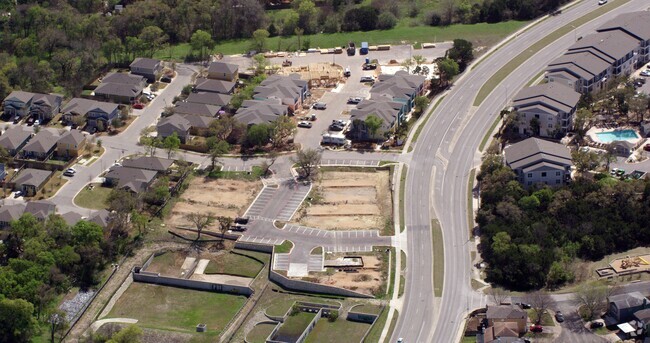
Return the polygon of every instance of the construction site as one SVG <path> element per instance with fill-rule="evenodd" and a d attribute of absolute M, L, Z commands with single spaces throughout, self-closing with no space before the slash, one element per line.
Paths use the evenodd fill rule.
<path fill-rule="evenodd" d="M 599 277 L 609 277 L 633 274 L 644 272 L 650 272 L 650 254 L 645 254 L 647 255 L 627 256 L 614 260 L 609 263 L 609 267 L 597 269 L 596 272 Z"/>
<path fill-rule="evenodd" d="M 306 80 L 310 82 L 310 88 L 333 88 L 337 86 L 340 81 L 344 80 L 342 67 L 338 65 L 333 65 L 330 63 L 311 63 L 306 66 L 293 66 L 290 60 L 283 61 L 282 68 L 278 69 L 278 74 L 284 75 L 299 74 L 302 80 Z"/>

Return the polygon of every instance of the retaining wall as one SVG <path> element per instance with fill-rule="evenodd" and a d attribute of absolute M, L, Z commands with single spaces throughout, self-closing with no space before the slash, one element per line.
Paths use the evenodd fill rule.
<path fill-rule="evenodd" d="M 290 279 L 270 269 L 269 279 L 287 289 L 291 290 L 314 293 L 328 294 L 348 297 L 365 298 L 374 298 L 373 296 L 337 287 L 330 286 L 308 282 L 306 281 Z"/>
<path fill-rule="evenodd" d="M 235 243 L 235 248 L 244 250 L 248 250 L 261 252 L 268 253 L 273 253 L 274 246 L 272 245 L 259 244 L 247 242 L 239 242 L 239 241 Z"/>
<path fill-rule="evenodd" d="M 372 314 L 361 312 L 354 311 L 354 308 L 364 306 L 363 304 L 359 304 L 352 307 L 348 312 L 347 316 L 347 320 L 366 323 L 373 324 L 375 320 L 379 317 L 379 314 Z M 382 308 L 379 313 L 381 314 L 383 310 L 383 308 Z"/>
<path fill-rule="evenodd" d="M 133 281 L 140 282 L 192 289 L 208 291 L 226 293 L 249 296 L 253 294 L 253 289 L 249 287 L 224 284 L 201 281 L 168 277 L 162 276 L 158 273 L 154 273 L 143 271 L 138 266 L 132 270 Z"/>

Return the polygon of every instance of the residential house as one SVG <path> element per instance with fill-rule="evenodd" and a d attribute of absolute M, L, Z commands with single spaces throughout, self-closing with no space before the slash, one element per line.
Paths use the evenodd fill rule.
<path fill-rule="evenodd" d="M 207 70 L 208 74 L 207 78 L 211 79 L 228 81 L 233 82 L 238 79 L 238 65 L 234 64 L 227 63 L 221 62 L 212 62 L 209 66 Z"/>
<path fill-rule="evenodd" d="M 57 155 L 60 157 L 77 157 L 84 148 L 86 144 L 86 136 L 78 130 L 74 129 L 63 134 L 57 142 Z"/>
<path fill-rule="evenodd" d="M 13 126 L 6 130 L 0 137 L 0 146 L 4 147 L 8 152 L 12 156 L 16 155 L 27 143 L 32 136 L 32 133 L 21 126 Z"/>
<path fill-rule="evenodd" d="M 83 219 L 81 215 L 75 212 L 68 212 L 61 215 L 61 216 L 68 226 L 72 226 Z"/>
<path fill-rule="evenodd" d="M 374 84 L 370 91 L 371 99 L 376 100 L 386 100 L 394 102 L 399 102 L 405 104 L 398 119 L 398 124 L 404 120 L 404 116 L 415 106 L 415 98 L 425 93 L 426 76 L 414 75 L 410 74 L 405 71 L 398 71 L 393 75 L 383 74 L 378 77 L 379 82 Z"/>
<path fill-rule="evenodd" d="M 643 296 L 640 292 L 634 292 L 630 293 L 627 293 L 610 296 L 608 299 L 608 309 L 607 314 L 613 318 L 618 323 L 622 323 L 630 321 L 634 317 L 634 313 L 638 311 L 650 308 L 650 304 L 647 298 Z"/>
<path fill-rule="evenodd" d="M 492 326 L 488 326 L 481 334 L 477 334 L 477 338 L 476 343 L 524 343 L 524 340 L 519 338 L 518 325 L 516 322 L 497 322 Z"/>
<path fill-rule="evenodd" d="M 175 161 L 171 159 L 161 158 L 150 156 L 139 156 L 137 157 L 129 158 L 122 160 L 121 164 L 124 167 L 141 169 L 154 171 L 158 173 L 167 173 Z"/>
<path fill-rule="evenodd" d="M 113 120 L 119 117 L 120 112 L 118 104 L 98 101 L 81 98 L 74 98 L 65 105 L 62 110 L 64 120 L 69 123 L 74 123 L 77 116 L 85 117 L 87 120 L 87 125 L 86 130 L 91 130 L 99 127 L 100 128 L 107 129 L 110 127 Z"/>
<path fill-rule="evenodd" d="M 350 116 L 352 123 L 348 136 L 353 140 L 364 141 L 373 139 L 377 139 L 384 136 L 384 133 L 390 131 L 396 125 L 399 117 L 403 115 L 404 103 L 384 100 L 364 100 L 355 108 L 350 111 Z M 372 114 L 382 120 L 382 124 L 378 131 L 373 136 L 364 121 Z"/>
<path fill-rule="evenodd" d="M 203 116 L 210 117 L 216 117 L 222 109 L 218 106 L 191 102 L 178 102 L 174 108 L 174 113 L 181 114 L 190 114 Z"/>
<path fill-rule="evenodd" d="M 547 83 L 522 89 L 513 99 L 513 108 L 518 114 L 517 128 L 520 135 L 533 135 L 538 134 L 544 137 L 555 137 L 568 131 L 572 127 L 573 119 L 577 104 L 580 99 L 580 94 L 572 89 L 559 83 Z M 531 124 L 534 117 L 537 121 L 538 127 L 533 128 Z"/>
<path fill-rule="evenodd" d="M 157 174 L 155 171 L 124 167 L 113 167 L 105 174 L 105 182 L 110 186 L 128 190 L 134 193 L 140 193 L 146 191 L 150 185 L 151 185 Z"/>
<path fill-rule="evenodd" d="M 257 100 L 245 100 L 237 111 L 234 116 L 236 120 L 248 126 L 256 124 L 269 123 L 275 121 L 280 115 L 288 115 L 288 110 L 287 106 L 283 105 L 278 101 L 268 100 L 263 101 Z"/>
<path fill-rule="evenodd" d="M 292 113 L 300 107 L 305 99 L 308 88 L 308 82 L 301 79 L 299 74 L 293 74 L 286 76 L 275 74 L 270 76 L 260 83 L 261 84 L 254 89 L 253 100 L 261 100 L 274 99 L 278 100 L 284 105 L 288 106 L 290 114 Z"/>
<path fill-rule="evenodd" d="M 623 13 L 614 18 L 602 25 L 596 30 L 600 32 L 622 31 L 635 39 L 639 41 L 638 56 L 637 56 L 639 64 L 643 64 L 650 61 L 650 11 L 636 11 L 638 12 Z"/>
<path fill-rule="evenodd" d="M 571 168 L 573 165 L 570 151 L 564 145 L 536 138 L 529 138 L 520 142 L 507 146 L 504 150 L 506 164 L 514 171 L 517 176 L 518 181 L 527 187 L 540 183 L 554 186 L 563 184 L 570 179 Z"/>
<path fill-rule="evenodd" d="M 133 103 L 138 100 L 141 95 L 143 90 L 146 86 L 146 79 L 141 76 L 137 75 L 122 73 L 117 73 L 113 72 L 106 75 L 102 80 L 99 86 L 94 91 L 94 95 L 112 102 L 121 103 Z"/>
<path fill-rule="evenodd" d="M 208 132 L 208 129 L 211 123 L 217 119 L 211 117 L 192 114 L 178 114 L 182 117 L 189 122 L 190 127 L 189 134 L 197 136 L 206 136 Z"/>
<path fill-rule="evenodd" d="M 486 316 L 488 327 L 497 327 L 501 329 L 513 331 L 520 335 L 526 333 L 528 316 L 526 311 L 517 306 L 511 305 L 499 305 L 495 306 L 488 306 L 487 309 Z M 504 327 L 502 327 L 498 324 L 505 324 L 508 323 L 512 323 L 516 325 L 508 324 Z"/>
<path fill-rule="evenodd" d="M 187 97 L 186 102 L 210 105 L 220 107 L 221 110 L 225 109 L 229 104 L 231 100 L 232 96 L 224 94 L 205 92 L 199 92 L 197 93 L 192 93 Z"/>
<path fill-rule="evenodd" d="M 637 321 L 638 327 L 643 329 L 643 330 L 646 334 L 650 333 L 650 308 L 646 308 L 648 309 L 645 309 L 634 312 L 633 317 L 633 319 Z"/>
<path fill-rule="evenodd" d="M 63 98 L 62 96 L 53 94 L 35 94 L 32 100 L 29 113 L 30 116 L 42 122 L 47 120 L 51 120 L 60 110 Z"/>
<path fill-rule="evenodd" d="M 4 100 L 4 114 L 11 116 L 16 115 L 22 117 L 26 116 L 29 112 L 31 106 L 32 100 L 35 94 L 30 92 L 18 91 L 12 91 Z"/>
<path fill-rule="evenodd" d="M 179 114 L 173 114 L 173 115 L 166 117 L 160 119 L 156 126 L 158 137 L 163 139 L 176 133 L 182 143 L 186 143 L 189 139 L 191 126 L 188 120 L 183 116 Z"/>
<path fill-rule="evenodd" d="M 110 214 L 111 213 L 106 210 L 103 209 L 96 212 L 88 218 L 88 221 L 97 224 L 103 228 L 104 228 L 108 227 L 110 220 Z"/>
<path fill-rule="evenodd" d="M 17 176 L 13 180 L 14 186 L 14 190 L 18 190 L 22 192 L 24 196 L 34 196 L 41 188 L 47 181 L 50 177 L 52 173 L 51 171 L 30 168 L 26 168 L 21 170 Z"/>
<path fill-rule="evenodd" d="M 46 220 L 50 215 L 55 213 L 56 209 L 56 205 L 52 202 L 47 200 L 39 200 L 37 201 L 32 201 L 28 202 L 25 208 L 25 213 L 31 213 L 37 220 L 42 221 Z"/>
<path fill-rule="evenodd" d="M 136 58 L 130 65 L 130 70 L 131 74 L 139 75 L 145 77 L 147 80 L 147 82 L 155 82 L 157 77 L 162 71 L 162 61 L 157 59 L 145 58 Z"/>
<path fill-rule="evenodd" d="M 198 92 L 204 92 L 224 94 L 232 94 L 234 91 L 236 83 L 234 82 L 204 78 L 197 78 L 193 91 Z"/>
<path fill-rule="evenodd" d="M 16 204 L 6 204 L 0 207 L 0 229 L 8 227 L 12 221 L 17 220 L 21 217 L 24 212 L 25 208 L 25 203 L 18 203 Z"/>
<path fill-rule="evenodd" d="M 47 129 L 43 129 L 34 135 L 32 139 L 25 145 L 21 151 L 21 157 L 25 159 L 30 159 L 45 160 L 49 159 L 56 149 L 58 140 L 61 138 L 56 132 Z"/>

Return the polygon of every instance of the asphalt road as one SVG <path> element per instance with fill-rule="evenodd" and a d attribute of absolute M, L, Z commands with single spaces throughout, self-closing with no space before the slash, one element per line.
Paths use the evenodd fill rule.
<path fill-rule="evenodd" d="M 426 124 L 414 150 L 406 184 L 406 223 L 408 230 L 408 252 L 405 296 L 402 310 L 391 341 L 395 342 L 399 336 L 404 338 L 404 342 L 436 342 L 447 343 L 457 341 L 461 332 L 466 310 L 484 305 L 484 299 L 470 287 L 471 271 L 469 229 L 467 214 L 468 177 L 471 169 L 480 164 L 479 144 L 482 138 L 508 99 L 520 89 L 553 59 L 560 55 L 574 42 L 575 36 L 582 36 L 591 32 L 599 25 L 620 13 L 645 9 L 649 5 L 643 0 L 634 0 L 588 23 L 550 44 L 521 65 L 495 89 L 481 105 L 474 109 L 473 101 L 481 86 L 495 72 L 515 56 L 554 30 L 597 8 L 596 1 L 584 1 L 556 16 L 543 21 L 513 39 L 482 62 L 456 83 Z M 445 273 L 442 298 L 436 299 L 433 292 L 431 218 L 439 218 L 443 229 Z"/>

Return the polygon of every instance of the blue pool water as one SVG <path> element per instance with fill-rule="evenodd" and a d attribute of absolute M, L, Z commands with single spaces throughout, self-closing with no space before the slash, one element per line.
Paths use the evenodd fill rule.
<path fill-rule="evenodd" d="M 609 143 L 613 141 L 620 141 L 634 139 L 638 139 L 639 137 L 637 133 L 634 130 L 628 129 L 626 130 L 621 130 L 605 132 L 597 133 L 596 134 L 599 140 L 603 143 Z"/>

